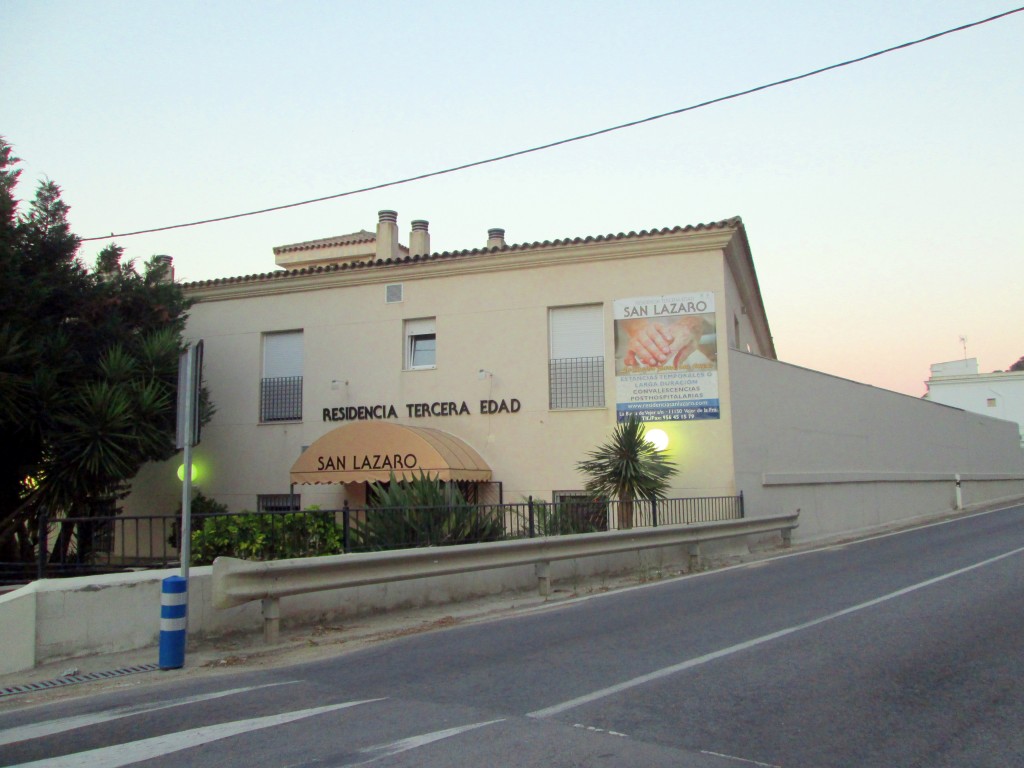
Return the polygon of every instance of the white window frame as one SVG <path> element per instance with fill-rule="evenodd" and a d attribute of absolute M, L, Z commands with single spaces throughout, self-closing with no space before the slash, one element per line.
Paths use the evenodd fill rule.
<path fill-rule="evenodd" d="M 567 410 L 581 408 L 606 408 L 605 375 L 605 304 L 589 304 L 548 308 L 549 362 L 549 409 L 554 410 Z M 561 362 L 587 358 L 591 359 L 586 365 L 590 370 L 581 369 L 568 378 L 556 370 Z"/>
<path fill-rule="evenodd" d="M 436 357 L 437 353 L 436 340 L 436 317 L 404 320 L 404 370 L 430 370 L 436 368 Z M 426 354 L 432 351 L 429 362 L 417 361 L 420 354 Z"/>
<path fill-rule="evenodd" d="M 302 389 L 304 370 L 304 331 L 295 329 L 284 331 L 264 332 L 261 339 L 262 347 L 261 354 L 262 360 L 261 369 L 259 415 L 259 423 L 268 423 L 301 421 L 303 404 Z M 298 390 L 297 401 L 297 414 L 289 414 L 283 417 L 279 415 L 283 409 L 280 404 L 264 396 L 263 389 L 273 379 L 299 379 L 295 384 Z"/>

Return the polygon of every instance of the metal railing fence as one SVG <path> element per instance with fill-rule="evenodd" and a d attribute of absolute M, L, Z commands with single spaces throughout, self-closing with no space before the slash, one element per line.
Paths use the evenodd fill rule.
<path fill-rule="evenodd" d="M 208 564 L 221 555 L 254 560 L 267 560 L 430 546 L 444 546 L 514 539 L 733 520 L 744 518 L 743 494 L 736 496 L 623 501 L 574 499 L 552 502 L 530 499 L 520 503 L 396 508 L 350 507 L 346 502 L 341 509 L 197 514 L 192 517 L 192 565 Z M 40 516 L 36 563 L 0 563 L 0 585 L 24 583 L 33 579 L 179 566 L 180 517 L 176 516 L 101 516 L 66 518 Z"/>
<path fill-rule="evenodd" d="M 179 516 L 141 516 L 107 515 L 73 517 L 49 516 L 43 511 L 38 517 L 35 547 L 36 558 L 34 562 L 0 562 L 0 586 L 23 584 L 35 579 L 64 577 L 170 567 L 181 564 L 175 535 L 180 523 Z"/>

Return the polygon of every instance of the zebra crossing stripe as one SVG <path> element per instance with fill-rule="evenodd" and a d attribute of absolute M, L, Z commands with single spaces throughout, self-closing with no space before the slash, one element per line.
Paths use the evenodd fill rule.
<path fill-rule="evenodd" d="M 145 760 L 155 759 L 173 753 L 245 733 L 272 727 L 343 709 L 383 700 L 378 698 L 324 706 L 257 718 L 211 725 L 122 744 L 10 766 L 8 768 L 118 768 Z"/>
<path fill-rule="evenodd" d="M 271 687 L 294 684 L 299 681 L 285 681 L 220 691 L 138 705 L 131 705 L 109 710 L 28 724 L 0 731 L 0 746 L 7 744 L 39 738 L 99 724 L 131 716 L 192 704 Z"/>

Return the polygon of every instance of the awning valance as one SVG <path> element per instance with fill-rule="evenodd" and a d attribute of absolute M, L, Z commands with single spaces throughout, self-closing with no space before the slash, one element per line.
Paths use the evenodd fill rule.
<path fill-rule="evenodd" d="M 387 482 L 393 473 L 398 480 L 410 479 L 423 473 L 441 480 L 489 481 L 492 475 L 490 468 L 477 452 L 460 439 L 437 429 L 405 426 L 383 421 L 362 421 L 344 425 L 325 434 L 308 447 L 291 468 L 291 482 L 301 484 Z"/>

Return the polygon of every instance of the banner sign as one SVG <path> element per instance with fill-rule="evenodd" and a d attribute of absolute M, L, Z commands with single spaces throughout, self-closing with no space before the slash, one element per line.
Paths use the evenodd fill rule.
<path fill-rule="evenodd" d="M 701 292 L 614 300 L 613 304 L 615 331 L 615 356 L 617 420 L 622 421 L 630 414 L 637 414 L 644 422 L 720 419 L 717 361 L 717 337 L 714 292 Z"/>

